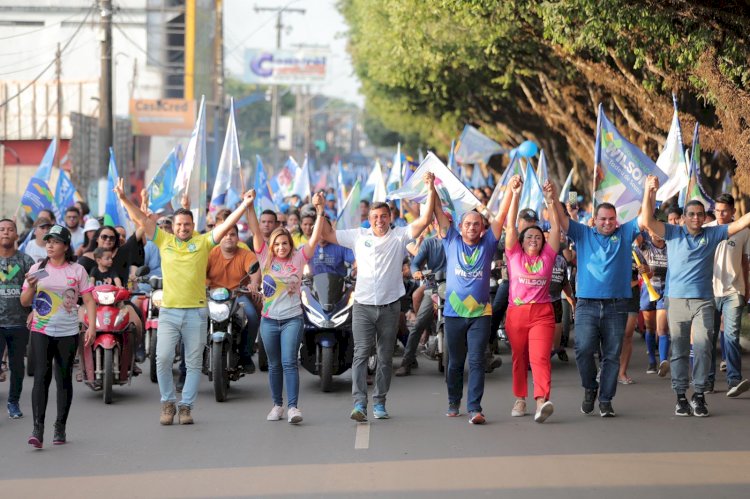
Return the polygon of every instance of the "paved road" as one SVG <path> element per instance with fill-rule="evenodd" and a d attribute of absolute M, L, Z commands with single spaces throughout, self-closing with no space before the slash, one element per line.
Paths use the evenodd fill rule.
<path fill-rule="evenodd" d="M 194 497 L 286 495 L 292 497 L 454 497 L 459 494 L 512 497 L 635 497 L 748 497 L 750 454 L 750 395 L 728 400 L 723 392 L 708 396 L 711 418 L 674 418 L 673 399 L 668 380 L 645 374 L 644 342 L 637 338 L 631 375 L 638 384 L 620 387 L 614 405 L 619 417 L 584 416 L 578 411 L 582 394 L 574 362 L 553 362 L 553 398 L 557 411 L 545 425 L 535 424 L 531 417 L 511 418 L 512 397 L 508 354 L 503 367 L 488 377 L 484 405 L 489 424 L 481 428 L 469 425 L 466 418 L 445 418 L 446 390 L 435 364 L 425 359 L 412 377 L 394 379 L 388 405 L 392 419 L 358 425 L 347 419 L 351 406 L 349 373 L 337 378 L 334 393 L 319 393 L 316 378 L 302 371 L 300 404 L 306 421 L 298 427 L 264 420 L 270 405 L 266 373 L 256 373 L 232 385 L 228 402 L 216 404 L 207 378 L 202 380 L 193 426 L 160 427 L 157 387 L 142 375 L 130 387 L 116 387 L 113 405 L 105 407 L 99 394 L 77 384 L 68 431 L 69 445 L 34 451 L 25 442 L 31 428 L 30 379 L 25 382 L 22 406 L 28 417 L 18 421 L 0 418 L 0 487 L 3 497 L 75 496 L 80 497 Z M 0 401 L 6 399 L 8 383 L 0 384 Z M 47 418 L 54 419 L 54 398 Z"/>

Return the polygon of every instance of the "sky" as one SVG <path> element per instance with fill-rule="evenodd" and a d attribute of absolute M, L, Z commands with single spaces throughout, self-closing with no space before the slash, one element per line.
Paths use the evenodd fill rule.
<path fill-rule="evenodd" d="M 224 14 L 225 38 L 225 57 L 226 69 L 231 76 L 241 77 L 244 65 L 244 53 L 246 48 L 270 49 L 275 47 L 276 33 L 276 12 L 255 12 L 255 6 L 276 8 L 285 7 L 306 10 L 305 14 L 287 13 L 281 17 L 285 26 L 282 32 L 282 47 L 292 47 L 297 44 L 329 46 L 329 52 L 326 84 L 311 87 L 312 91 L 346 100 L 363 106 L 364 98 L 358 91 L 360 85 L 354 73 L 349 54 L 346 50 L 347 40 L 346 36 L 347 26 L 343 18 L 336 8 L 334 0 L 225 0 Z"/>

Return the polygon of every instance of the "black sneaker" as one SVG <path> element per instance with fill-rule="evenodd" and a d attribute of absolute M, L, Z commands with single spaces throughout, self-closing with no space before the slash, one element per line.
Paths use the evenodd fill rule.
<path fill-rule="evenodd" d="M 53 445 L 62 445 L 66 443 L 66 439 L 65 424 L 57 421 L 54 425 Z"/>
<path fill-rule="evenodd" d="M 709 413 L 706 405 L 705 398 L 703 393 L 694 393 L 691 400 L 691 407 L 692 405 L 694 415 L 698 417 L 708 417 Z"/>
<path fill-rule="evenodd" d="M 649 363 L 648 367 L 646 371 L 647 374 L 653 374 L 657 373 L 657 367 L 655 362 L 653 363 Z"/>
<path fill-rule="evenodd" d="M 594 406 L 597 395 L 597 390 L 592 390 L 586 389 L 584 399 L 581 406 L 581 413 L 588 415 L 592 414 L 594 410 Z"/>
<path fill-rule="evenodd" d="M 560 348 L 562 349 L 558 350 L 557 355 L 558 359 L 563 362 L 568 362 L 569 360 L 568 354 L 564 348 Z"/>
<path fill-rule="evenodd" d="M 692 409 L 685 395 L 680 393 L 677 397 L 677 402 L 675 408 L 675 415 L 683 417 L 692 416 Z"/>
<path fill-rule="evenodd" d="M 28 444 L 37 449 L 42 449 L 43 445 L 44 424 L 35 423 L 31 434 L 28 439 Z"/>
<path fill-rule="evenodd" d="M 608 418 L 615 417 L 616 415 L 611 402 L 600 402 L 599 404 L 600 416 L 603 418 Z"/>
<path fill-rule="evenodd" d="M 743 379 L 742 381 L 738 382 L 730 387 L 727 392 L 726 396 L 730 398 L 734 398 L 740 395 L 750 389 L 750 381 L 747 379 Z"/>

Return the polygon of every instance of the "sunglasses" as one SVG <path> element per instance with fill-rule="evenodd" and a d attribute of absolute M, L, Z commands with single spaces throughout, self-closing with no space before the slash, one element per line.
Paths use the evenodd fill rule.
<path fill-rule="evenodd" d="M 102 234 L 98 237 L 101 239 L 107 241 L 114 241 L 118 238 L 115 236 L 113 236 Z"/>
<path fill-rule="evenodd" d="M 211 230 L 215 228 L 215 224 L 208 224 L 206 225 L 207 229 Z"/>

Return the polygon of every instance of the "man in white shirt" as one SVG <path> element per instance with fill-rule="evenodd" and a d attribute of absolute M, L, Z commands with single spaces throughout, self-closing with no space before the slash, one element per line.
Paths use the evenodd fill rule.
<path fill-rule="evenodd" d="M 367 421 L 367 361 L 374 347 L 377 353 L 377 365 L 373 398 L 373 414 L 376 419 L 389 419 L 385 408 L 386 396 L 390 386 L 393 355 L 400 311 L 400 299 L 405 293 L 402 274 L 402 266 L 408 242 L 416 238 L 431 222 L 437 197 L 434 186 L 435 174 L 427 173 L 423 178 L 429 190 L 427 205 L 419 219 L 407 226 L 390 228 L 390 208 L 386 203 L 378 202 L 372 204 L 368 217 L 370 228 L 332 231 L 326 222 L 322 236 L 328 242 L 350 248 L 354 251 L 358 269 L 354 297 L 355 301 L 352 314 L 352 330 L 354 342 L 354 356 L 352 370 L 352 394 L 355 402 L 350 418 L 361 423 Z"/>
<path fill-rule="evenodd" d="M 720 331 L 721 321 L 723 317 L 723 326 L 721 346 L 723 355 L 726 359 L 726 370 L 728 387 L 727 396 L 733 398 L 750 389 L 750 381 L 741 377 L 741 352 L 739 340 L 742 315 L 750 293 L 750 286 L 748 286 L 748 255 L 750 255 L 750 229 L 745 228 L 719 244 L 716 250 L 713 271 L 713 288 L 716 309 L 715 318 L 715 331 Z M 724 225 L 732 222 L 735 214 L 734 197 L 725 193 L 717 198 L 715 209 L 716 221 L 706 224 L 707 226 Z M 716 363 L 716 346 L 717 334 L 712 338 L 711 365 L 708 377 L 708 391 L 713 391 L 715 379 Z"/>
<path fill-rule="evenodd" d="M 27 241 L 24 252 L 33 259 L 35 263 L 40 261 L 47 257 L 46 244 L 44 237 L 49 231 L 53 224 L 51 220 L 45 217 L 39 216 L 36 220 L 33 226 L 33 235 Z"/>
<path fill-rule="evenodd" d="M 71 246 L 75 252 L 83 243 L 84 239 L 84 232 L 81 223 L 81 215 L 79 210 L 75 206 L 71 206 L 65 211 L 64 218 L 64 222 L 71 234 Z"/>

